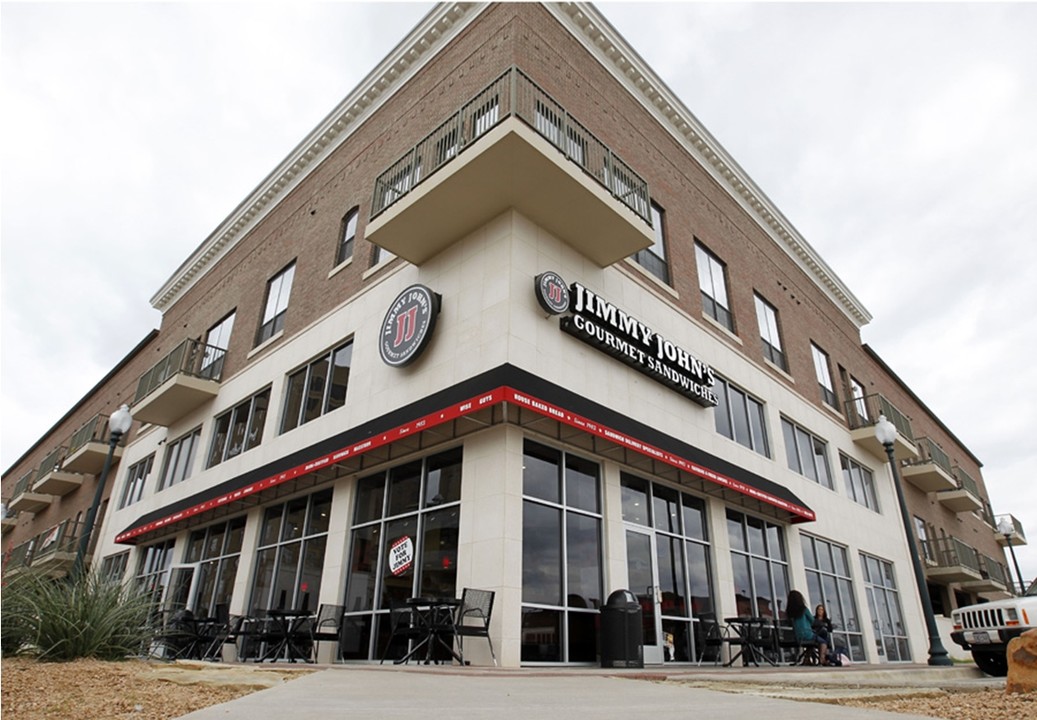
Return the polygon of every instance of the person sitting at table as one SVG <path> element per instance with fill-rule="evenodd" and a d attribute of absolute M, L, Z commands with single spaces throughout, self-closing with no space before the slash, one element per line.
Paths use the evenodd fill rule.
<path fill-rule="evenodd" d="M 814 620 L 812 626 L 814 631 L 818 636 L 823 637 L 827 645 L 832 646 L 831 640 L 833 628 L 832 622 L 828 615 L 824 604 L 819 604 L 815 607 L 814 614 Z"/>
<path fill-rule="evenodd" d="M 788 596 L 786 608 L 787 617 L 792 623 L 796 636 L 800 642 L 810 642 L 818 644 L 819 662 L 821 666 L 827 664 L 828 638 L 817 633 L 814 629 L 815 618 L 811 613 L 801 592 L 792 589 Z"/>

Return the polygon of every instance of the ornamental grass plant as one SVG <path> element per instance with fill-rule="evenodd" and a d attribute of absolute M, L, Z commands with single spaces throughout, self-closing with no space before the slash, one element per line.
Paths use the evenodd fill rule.
<path fill-rule="evenodd" d="M 37 572 L 25 572 L 4 579 L 0 605 L 0 648 L 5 657 L 17 654 L 30 655 L 44 661 L 67 661 L 80 658 L 119 660 L 139 655 L 152 633 L 147 624 L 152 605 L 151 597 L 136 587 L 101 578 L 98 573 L 85 573 L 73 578 L 53 578 Z"/>

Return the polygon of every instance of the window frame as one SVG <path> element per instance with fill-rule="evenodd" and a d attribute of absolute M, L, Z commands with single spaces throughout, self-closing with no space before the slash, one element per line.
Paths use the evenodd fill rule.
<path fill-rule="evenodd" d="M 222 375 L 222 371 L 236 316 L 236 307 L 207 330 L 204 341 L 203 357 L 201 362 L 200 373 L 203 377 L 218 378 Z"/>
<path fill-rule="evenodd" d="M 267 386 L 214 418 L 209 450 L 206 455 L 206 468 L 210 468 L 258 446 L 261 442 L 270 406 L 271 386 Z M 242 445 L 237 452 L 231 453 L 232 448 L 231 439 L 239 422 L 240 412 L 245 412 L 245 425 Z M 265 412 L 259 424 L 258 433 L 255 432 L 257 404 L 265 396 L 266 406 L 260 409 Z M 220 425 L 226 419 L 226 424 L 222 439 L 220 439 Z M 215 457 L 218 443 L 222 445 L 219 451 L 219 459 Z"/>
<path fill-rule="evenodd" d="M 255 347 L 275 336 L 279 332 L 283 330 L 286 315 L 290 300 L 296 266 L 296 261 L 294 260 L 268 280 L 261 319 L 256 334 Z"/>
<path fill-rule="evenodd" d="M 157 491 L 161 491 L 185 481 L 191 476 L 191 468 L 194 463 L 200 441 L 201 425 L 182 435 L 168 445 L 163 460 L 162 472 L 159 477 L 159 484 Z M 184 463 L 180 464 L 181 454 L 184 448 L 184 443 L 190 441 L 191 444 L 187 451 L 188 455 Z M 175 453 L 176 459 L 171 475 L 170 465 Z"/>
<path fill-rule="evenodd" d="M 782 416 L 781 420 L 783 441 L 786 449 L 786 458 L 789 469 L 831 490 L 835 491 L 834 478 L 829 457 L 829 445 L 827 441 L 787 418 Z M 823 465 L 825 473 L 825 478 L 821 479 L 820 468 L 816 461 L 819 457 L 823 458 Z M 799 444 L 802 437 L 809 439 L 809 448 L 804 448 Z M 811 472 L 806 471 L 806 465 L 804 461 L 808 455 L 813 461 L 810 465 Z M 819 454 L 817 446 L 819 442 L 824 451 Z M 792 443 L 788 442 L 791 437 L 787 428 L 792 428 Z"/>
<path fill-rule="evenodd" d="M 336 256 L 336 266 L 341 264 L 352 258 L 358 228 L 359 206 L 355 206 L 344 215 L 342 220 Z"/>
<path fill-rule="evenodd" d="M 810 346 L 817 380 L 820 388 L 822 401 L 833 408 L 838 409 L 838 400 L 835 392 L 831 366 L 830 355 L 811 340 Z"/>
<path fill-rule="evenodd" d="M 714 390 L 718 396 L 718 405 L 713 408 L 716 432 L 765 457 L 771 458 L 770 444 L 768 436 L 764 403 L 718 374 L 714 384 Z M 743 442 L 734 421 L 733 403 L 740 398 L 745 410 L 746 426 L 749 435 L 748 442 Z M 722 425 L 722 421 L 726 423 L 726 430 Z M 758 439 L 757 432 L 762 436 Z"/>
<path fill-rule="evenodd" d="M 847 492 L 850 498 L 855 502 L 877 513 L 881 512 L 875 487 L 874 477 L 872 471 L 847 455 L 840 452 L 840 466 Z"/>
<path fill-rule="evenodd" d="M 767 360 L 785 372 L 788 372 L 788 365 L 782 342 L 778 310 L 758 293 L 754 293 L 754 301 L 758 323 L 759 332 L 764 356 Z"/>
<path fill-rule="evenodd" d="M 354 340 L 350 337 L 322 354 L 313 358 L 304 365 L 297 368 L 287 375 L 283 395 L 278 434 L 284 434 L 345 405 L 352 365 Z M 314 381 L 313 370 L 323 362 L 327 363 L 321 390 L 320 409 L 315 415 L 307 418 L 308 410 L 307 400 L 309 396 L 308 389 Z M 348 349 L 348 364 L 341 366 L 346 368 L 345 388 L 340 403 L 330 408 L 334 387 L 342 383 L 329 382 L 336 367 L 336 358 Z M 296 379 L 301 377 L 301 383 L 299 387 L 298 402 L 293 422 L 289 422 L 289 414 L 292 409 Z"/>
<path fill-rule="evenodd" d="M 130 466 L 120 499 L 118 507 L 119 510 L 134 504 L 142 499 L 144 488 L 153 468 L 155 454 L 151 453 L 146 457 Z"/>
<path fill-rule="evenodd" d="M 665 284 L 670 285 L 670 275 L 666 247 L 665 211 L 654 199 L 650 204 L 650 212 L 653 220 L 652 227 L 654 240 L 652 246 L 638 251 L 633 256 L 633 260 L 647 272 Z"/>
<path fill-rule="evenodd" d="M 730 303 L 727 287 L 727 266 L 723 261 L 696 238 L 694 242 L 700 294 L 704 313 L 731 332 L 735 333 L 733 313 L 730 308 Z M 708 289 L 704 286 L 707 280 L 709 285 Z"/>

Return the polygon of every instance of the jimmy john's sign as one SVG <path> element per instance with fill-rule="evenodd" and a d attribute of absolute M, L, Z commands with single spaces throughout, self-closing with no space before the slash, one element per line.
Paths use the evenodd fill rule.
<path fill-rule="evenodd" d="M 566 289 L 560 276 L 552 272 L 539 275 L 535 281 L 535 291 L 542 308 L 556 314 L 571 313 L 561 319 L 560 326 L 563 331 L 595 347 L 689 398 L 703 407 L 713 407 L 719 403 L 713 388 L 716 375 L 710 366 L 679 346 L 657 333 L 645 324 L 579 283 L 574 283 Z M 565 296 L 569 304 L 564 309 L 559 301 Z M 554 303 L 544 302 L 544 296 L 555 299 Z"/>

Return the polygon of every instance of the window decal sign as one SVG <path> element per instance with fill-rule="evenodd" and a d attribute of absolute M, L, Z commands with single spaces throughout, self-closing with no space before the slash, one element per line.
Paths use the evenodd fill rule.
<path fill-rule="evenodd" d="M 396 299 L 387 312 L 382 323 L 379 344 L 380 356 L 385 363 L 393 367 L 403 367 L 413 362 L 424 350 L 431 338 L 440 308 L 441 297 L 424 285 L 416 284 L 405 289 Z"/>
<path fill-rule="evenodd" d="M 389 569 L 393 576 L 399 576 L 403 574 L 412 567 L 414 556 L 414 547 L 412 539 L 408 536 L 402 536 L 393 542 L 390 548 L 389 557 Z"/>
<path fill-rule="evenodd" d="M 569 316 L 562 318 L 560 325 L 562 330 L 682 394 L 703 407 L 715 407 L 719 401 L 714 391 L 715 373 L 709 365 L 656 332 L 648 326 L 580 283 L 573 283 L 566 292 Z M 551 276 L 546 284 L 550 292 L 558 292 L 550 290 L 556 282 L 564 287 L 564 281 L 555 273 L 544 273 L 536 277 L 536 294 L 542 306 L 547 307 L 541 297 L 544 276 Z"/>

